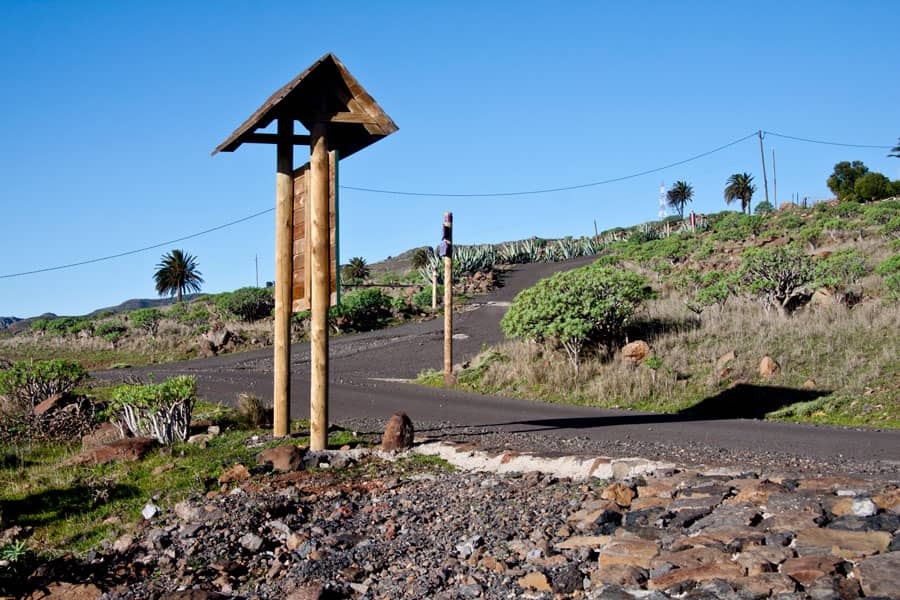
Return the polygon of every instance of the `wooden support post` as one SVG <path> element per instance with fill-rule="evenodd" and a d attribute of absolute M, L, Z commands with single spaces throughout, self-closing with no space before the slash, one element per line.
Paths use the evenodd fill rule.
<path fill-rule="evenodd" d="M 433 264 L 432 269 L 432 310 L 436 310 L 437 306 L 437 266 Z"/>
<path fill-rule="evenodd" d="M 444 258 L 444 283 L 445 287 L 444 294 L 444 383 L 448 386 L 453 384 L 452 365 L 452 250 L 452 213 L 448 212 L 444 215 L 443 234 L 443 241 L 442 245 Z"/>
<path fill-rule="evenodd" d="M 310 449 L 314 451 L 324 450 L 327 445 L 328 413 L 328 338 L 327 317 L 331 296 L 330 275 L 329 164 L 324 122 L 313 125 L 311 133 L 310 183 L 311 276 L 311 315 L 310 348 L 311 377 L 310 390 Z"/>
<path fill-rule="evenodd" d="M 274 358 L 274 395 L 273 436 L 283 437 L 289 434 L 290 414 L 290 320 L 292 307 L 293 233 L 293 118 L 279 118 L 277 128 L 276 231 L 275 305 Z"/>

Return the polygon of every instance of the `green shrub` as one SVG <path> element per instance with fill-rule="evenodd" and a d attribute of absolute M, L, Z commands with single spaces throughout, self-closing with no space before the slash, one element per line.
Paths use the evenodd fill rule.
<path fill-rule="evenodd" d="M 422 309 L 430 309 L 432 305 L 432 287 L 429 285 L 422 290 L 416 293 L 412 298 L 412 304 Z M 441 304 L 444 292 L 444 286 L 438 285 L 437 289 L 438 304 Z"/>
<path fill-rule="evenodd" d="M 144 330 L 148 335 L 153 336 L 157 333 L 160 321 L 164 315 L 159 309 L 153 308 L 145 308 L 132 311 L 127 316 L 134 327 Z"/>
<path fill-rule="evenodd" d="M 577 373 L 582 352 L 588 344 L 601 344 L 609 350 L 620 335 L 623 328 L 643 300 L 649 296 L 648 282 L 640 275 L 619 269 L 593 265 L 556 274 L 519 293 L 500 323 L 506 337 L 527 339 L 564 348 Z"/>
<path fill-rule="evenodd" d="M 894 299 L 900 299 L 900 273 L 895 273 L 884 278 L 884 286 L 889 298 Z"/>
<path fill-rule="evenodd" d="M 885 236 L 895 238 L 900 238 L 900 214 L 899 216 L 894 217 L 884 225 L 880 231 L 881 234 Z"/>
<path fill-rule="evenodd" d="M 713 228 L 713 238 L 718 240 L 729 241 L 741 241 L 748 238 L 752 235 L 758 235 L 761 231 L 765 223 L 764 219 L 758 215 L 750 215 L 734 212 L 727 212 L 714 223 Z"/>
<path fill-rule="evenodd" d="M 871 172 L 865 174 L 855 181 L 854 186 L 854 192 L 856 196 L 860 201 L 869 202 L 889 197 L 892 192 L 892 186 L 891 181 L 881 173 Z"/>
<path fill-rule="evenodd" d="M 124 427 L 137 437 L 154 437 L 160 444 L 168 446 L 173 444 L 175 440 L 186 441 L 188 437 L 192 411 L 196 396 L 196 379 L 190 376 L 178 376 L 166 380 L 159 384 L 129 384 L 118 386 L 113 390 L 110 408 L 114 421 L 124 433 Z"/>
<path fill-rule="evenodd" d="M 114 344 L 125 335 L 127 331 L 127 327 L 121 320 L 113 320 L 99 323 L 94 327 L 94 335 L 102 338 Z"/>
<path fill-rule="evenodd" d="M 864 215 L 865 219 L 869 224 L 876 225 L 885 225 L 895 217 L 900 217 L 900 201 L 896 200 L 889 200 L 872 204 L 864 207 Z"/>
<path fill-rule="evenodd" d="M 774 211 L 774 206 L 769 202 L 764 200 L 758 203 L 754 209 L 754 214 L 760 215 L 770 213 Z"/>
<path fill-rule="evenodd" d="M 869 272 L 865 257 L 855 249 L 846 249 L 835 252 L 828 256 L 817 261 L 815 267 L 815 285 L 827 287 L 838 290 L 844 289 L 848 286 L 856 283 Z"/>
<path fill-rule="evenodd" d="M 335 321 L 338 328 L 344 331 L 367 331 L 385 326 L 392 316 L 392 298 L 379 289 L 371 288 L 356 291 L 343 296 L 341 303 L 337 308 Z"/>
<path fill-rule="evenodd" d="M 703 306 L 709 306 L 713 305 L 724 306 L 727 300 L 734 295 L 735 290 L 738 286 L 738 277 L 733 274 L 724 273 L 719 271 L 712 271 L 702 275 L 700 279 L 699 286 L 695 295 L 696 302 Z"/>
<path fill-rule="evenodd" d="M 896 254 L 881 262 L 875 269 L 876 273 L 883 276 L 888 276 L 893 274 L 900 273 L 900 254 Z"/>
<path fill-rule="evenodd" d="M 33 409 L 35 405 L 55 394 L 69 394 L 88 374 L 78 362 L 55 359 L 44 361 L 18 361 L 7 369 L 0 372 L 0 394 L 7 396 L 19 409 L 28 410 Z"/>
<path fill-rule="evenodd" d="M 789 314 L 794 309 L 800 293 L 806 286 L 814 281 L 815 272 L 811 260 L 806 254 L 791 246 L 783 246 L 772 249 L 753 248 L 744 253 L 741 273 L 741 277 L 748 291 L 764 300 L 768 306 L 777 307 L 784 314 Z"/>
<path fill-rule="evenodd" d="M 195 325 L 210 321 L 211 315 L 205 303 L 201 301 L 188 303 L 183 302 L 175 304 L 165 315 L 165 316 L 185 325 Z"/>
<path fill-rule="evenodd" d="M 817 224 L 810 224 L 805 226 L 797 233 L 800 240 L 809 244 L 814 248 L 817 247 L 821 240 L 823 233 L 821 226 Z"/>
<path fill-rule="evenodd" d="M 93 325 L 92 321 L 86 319 L 74 317 L 60 317 L 49 319 L 39 319 L 32 324 L 32 330 L 45 332 L 50 335 L 58 337 L 62 337 L 75 334 L 86 329 L 92 329 Z"/>
<path fill-rule="evenodd" d="M 777 218 L 776 224 L 778 227 L 788 231 L 799 229 L 805 225 L 805 220 L 794 214 L 787 214 Z"/>
<path fill-rule="evenodd" d="M 274 309 L 274 301 L 273 288 L 244 287 L 229 293 L 218 294 L 215 299 L 216 308 L 223 314 L 245 321 L 253 321 L 269 317 Z"/>

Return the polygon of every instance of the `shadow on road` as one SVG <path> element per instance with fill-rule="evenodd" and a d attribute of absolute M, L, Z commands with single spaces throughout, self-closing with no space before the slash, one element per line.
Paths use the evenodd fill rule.
<path fill-rule="evenodd" d="M 638 425 L 726 419 L 762 419 L 768 413 L 799 402 L 806 402 L 830 394 L 830 390 L 802 390 L 784 387 L 764 386 L 740 384 L 705 399 L 691 408 L 672 414 L 650 413 L 627 413 L 619 415 L 562 418 L 513 421 L 480 425 L 478 427 L 507 427 L 517 425 L 527 426 L 526 430 L 508 430 L 512 433 L 518 433 L 564 429 L 586 429 L 624 425 Z M 443 427 L 435 430 L 447 431 L 456 427 Z"/>

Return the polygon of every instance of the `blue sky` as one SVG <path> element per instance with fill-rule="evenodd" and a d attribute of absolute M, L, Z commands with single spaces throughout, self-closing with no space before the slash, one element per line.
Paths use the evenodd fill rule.
<path fill-rule="evenodd" d="M 274 147 L 245 144 L 238 152 L 210 157 L 210 151 L 279 87 L 325 53 L 334 52 L 401 128 L 397 133 L 341 162 L 341 182 L 349 186 L 445 193 L 487 193 L 562 187 L 618 177 L 672 163 L 717 147 L 761 129 L 801 137 L 859 144 L 895 145 L 900 134 L 900 81 L 897 77 L 899 3 L 895 2 L 638 2 L 630 3 L 444 2 L 190 2 L 0 2 L 0 207 L 0 275 L 93 259 L 185 236 L 274 207 Z M 341 191 L 341 259 L 362 255 L 371 263 L 415 246 L 438 243 L 443 211 L 454 211 L 456 243 L 496 242 L 533 236 L 591 235 L 595 218 L 602 229 L 655 219 L 660 183 L 684 179 L 693 185 L 697 212 L 723 211 L 722 188 L 730 173 L 750 171 L 762 187 L 758 141 L 754 138 L 689 164 L 613 184 L 551 194 L 496 198 L 407 197 Z M 80 314 L 134 297 L 155 297 L 152 273 L 165 248 L 66 270 L 0 279 L 0 315 Z M 196 255 L 209 293 L 255 284 L 255 256 L 259 258 L 260 282 L 274 278 L 274 214 L 269 214 L 174 245 Z M 900 160 L 886 157 L 887 151 L 809 144 L 766 137 L 766 163 L 776 148 L 779 202 L 796 193 L 814 200 L 830 197 L 825 181 L 836 161 L 857 159 L 895 179 L 900 177 Z M 306 162 L 305 149 L 296 149 L 297 163 Z"/>

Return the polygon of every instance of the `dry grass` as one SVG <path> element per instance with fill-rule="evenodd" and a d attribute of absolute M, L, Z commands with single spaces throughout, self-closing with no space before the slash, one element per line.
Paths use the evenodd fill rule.
<path fill-rule="evenodd" d="M 480 390 L 582 404 L 670 412 L 685 410 L 737 383 L 798 389 L 813 387 L 822 397 L 800 411 L 781 410 L 774 416 L 835 423 L 900 426 L 900 322 L 900 305 L 868 300 L 850 309 L 843 305 L 808 306 L 787 319 L 749 299 L 731 299 L 723 309 L 709 308 L 698 318 L 684 307 L 681 297 L 675 294 L 650 302 L 633 330 L 643 331 L 659 363 L 657 367 L 635 366 L 615 355 L 611 360 L 597 355 L 584 360 L 578 379 L 563 353 L 545 350 L 530 342 L 510 342 L 497 347 L 478 378 L 461 377 Z M 759 361 L 768 354 L 782 367 L 771 379 L 763 379 L 758 372 Z M 727 373 L 717 373 L 716 360 L 732 350 L 735 354 Z"/>

